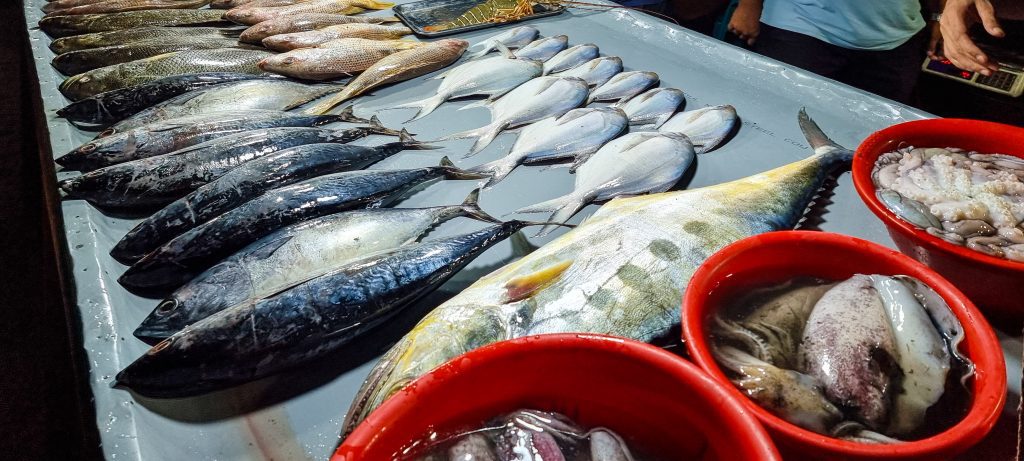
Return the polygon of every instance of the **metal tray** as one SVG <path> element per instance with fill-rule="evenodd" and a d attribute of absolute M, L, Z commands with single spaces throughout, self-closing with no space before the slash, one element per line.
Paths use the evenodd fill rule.
<path fill-rule="evenodd" d="M 518 20 L 499 23 L 484 23 L 433 32 L 424 29 L 429 26 L 450 21 L 472 8 L 485 2 L 480 0 L 423 0 L 423 1 L 401 4 L 393 7 L 393 11 L 396 16 L 419 36 L 428 37 L 437 37 L 450 35 L 489 28 L 561 14 L 566 10 L 565 6 L 534 5 L 534 13 Z"/>

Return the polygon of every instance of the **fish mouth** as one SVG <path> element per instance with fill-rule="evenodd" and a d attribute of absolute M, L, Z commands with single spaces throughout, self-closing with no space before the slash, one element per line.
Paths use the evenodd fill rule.
<path fill-rule="evenodd" d="M 148 318 L 138 328 L 133 331 L 133 336 L 145 343 L 151 346 L 154 346 L 172 335 L 176 332 L 165 326 L 149 324 Z"/>

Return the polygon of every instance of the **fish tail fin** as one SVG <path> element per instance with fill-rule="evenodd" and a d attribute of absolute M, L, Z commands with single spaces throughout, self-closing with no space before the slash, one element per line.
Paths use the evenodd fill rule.
<path fill-rule="evenodd" d="M 414 139 L 410 133 L 403 128 L 398 134 L 399 141 L 394 143 L 390 143 L 389 146 L 393 146 L 399 150 L 433 150 L 440 149 L 440 147 L 424 143 Z"/>
<path fill-rule="evenodd" d="M 342 109 L 337 115 L 339 121 L 351 123 L 371 123 L 371 121 L 354 115 L 354 109 L 352 105 L 349 105 Z"/>
<path fill-rule="evenodd" d="M 325 115 L 336 106 L 349 99 L 350 97 L 347 87 L 338 93 L 327 98 L 304 111 L 305 114 L 320 115 Z"/>
<path fill-rule="evenodd" d="M 375 115 L 370 118 L 367 124 L 369 125 L 364 128 L 368 133 L 399 137 L 400 139 L 404 135 L 410 139 L 412 135 L 404 129 L 400 131 L 385 127 L 380 121 L 378 117 Z"/>
<path fill-rule="evenodd" d="M 447 98 L 444 94 L 438 93 L 433 96 L 417 101 L 397 106 L 394 108 L 419 108 L 418 112 L 411 118 L 404 123 L 406 123 L 414 121 L 426 116 L 432 112 L 443 103 L 445 102 Z"/>
<path fill-rule="evenodd" d="M 391 2 L 382 1 L 374 0 L 358 0 L 353 2 L 353 6 L 369 9 L 377 10 L 381 10 L 393 7 L 395 4 Z"/>
<path fill-rule="evenodd" d="M 808 116 L 805 108 L 801 108 L 798 115 L 798 123 L 802 132 L 816 154 L 825 154 L 839 162 L 848 163 L 853 160 L 853 151 L 852 151 L 832 141 L 820 128 L 815 121 Z"/>
<path fill-rule="evenodd" d="M 488 130 L 484 131 L 477 139 L 466 156 L 472 156 L 478 153 L 488 146 L 501 132 L 505 127 L 505 123 L 496 123 L 487 126 Z"/>
<path fill-rule="evenodd" d="M 531 221 L 511 220 L 504 223 L 505 224 L 520 229 L 532 226 L 543 226 L 542 229 L 534 237 L 540 237 L 548 234 L 558 227 L 562 227 L 573 228 L 577 226 L 559 221 Z"/>
<path fill-rule="evenodd" d="M 383 23 L 400 22 L 399 18 L 395 16 L 389 16 L 385 17 L 380 17 L 376 19 L 378 19 Z"/>
<path fill-rule="evenodd" d="M 556 210 L 548 219 L 549 223 L 543 227 L 534 237 L 542 237 L 555 230 L 558 226 L 563 225 L 582 208 L 586 203 L 586 198 L 571 196 L 564 201 L 562 206 Z"/>
<path fill-rule="evenodd" d="M 466 170 L 461 169 L 455 166 L 447 156 L 446 156 L 441 159 L 438 167 L 442 170 L 445 179 L 452 180 L 464 180 L 483 179 L 488 177 L 487 175 Z"/>
<path fill-rule="evenodd" d="M 480 188 L 477 188 L 472 191 L 461 204 L 460 207 L 462 212 L 466 217 L 492 223 L 500 223 L 501 221 L 482 210 L 479 205 Z"/>
<path fill-rule="evenodd" d="M 478 138 L 494 130 L 495 124 L 492 123 L 478 128 L 456 133 L 439 138 L 435 141 L 444 141 L 476 137 Z"/>
<path fill-rule="evenodd" d="M 476 44 L 481 46 L 480 49 L 467 56 L 468 60 L 476 59 L 485 55 L 491 52 L 494 48 L 494 44 L 490 40 Z"/>
<path fill-rule="evenodd" d="M 498 98 L 494 97 L 490 97 L 485 99 L 472 102 L 461 107 L 457 110 L 464 110 L 476 108 L 481 107 L 488 107 Z"/>
<path fill-rule="evenodd" d="M 469 169 L 469 171 L 481 173 L 490 175 L 490 179 L 484 186 L 486 189 L 492 187 L 498 183 L 506 177 L 521 163 L 519 158 L 509 155 L 494 161 L 475 166 Z"/>

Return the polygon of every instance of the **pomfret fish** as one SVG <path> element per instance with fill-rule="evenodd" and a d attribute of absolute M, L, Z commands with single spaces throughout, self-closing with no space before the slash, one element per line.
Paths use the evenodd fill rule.
<path fill-rule="evenodd" d="M 308 113 L 321 114 L 325 113 L 335 106 L 380 85 L 408 80 L 437 70 L 447 66 L 459 59 L 468 45 L 467 41 L 454 39 L 443 39 L 410 50 L 400 51 L 382 59 L 355 78 L 338 94 L 330 97 L 307 110 Z"/>
<path fill-rule="evenodd" d="M 685 136 L 673 133 L 661 133 L 641 132 L 628 134 L 603 146 L 577 169 L 573 192 L 562 197 L 519 209 L 515 213 L 553 212 L 550 221 L 565 222 L 589 202 L 609 200 L 619 196 L 631 196 L 663 192 L 675 185 L 692 163 L 695 157 L 693 146 Z M 544 235 L 551 231 L 553 227 L 544 227 L 537 236 Z"/>
<path fill-rule="evenodd" d="M 623 70 L 621 58 L 612 56 L 613 57 L 602 57 L 596 58 L 573 68 L 559 73 L 558 76 L 565 76 L 581 78 L 591 87 L 596 87 L 602 85 L 614 76 Z"/>
<path fill-rule="evenodd" d="M 598 101 L 622 101 L 627 100 L 638 94 L 659 83 L 659 75 L 653 72 L 641 71 L 630 71 L 619 73 L 610 78 L 607 82 L 592 91 L 587 101 L 587 104 Z"/>
<path fill-rule="evenodd" d="M 685 103 L 685 96 L 683 91 L 673 88 L 653 88 L 623 103 L 618 103 L 614 106 L 621 108 L 629 118 L 630 125 L 642 128 L 657 129 L 673 116 L 678 108 Z"/>
<path fill-rule="evenodd" d="M 122 262 L 132 263 L 176 237 L 273 189 L 283 187 L 325 174 L 362 169 L 406 149 L 431 149 L 431 147 L 416 142 L 404 132 L 401 141 L 374 147 L 368 147 L 327 143 L 306 144 L 280 150 L 242 164 L 184 197 L 170 204 L 140 223 L 125 235 L 111 251 L 111 255 Z"/>
<path fill-rule="evenodd" d="M 554 116 L 560 116 L 572 109 L 580 106 L 584 101 L 588 92 L 587 84 L 581 78 L 549 76 L 535 78 L 519 86 L 494 102 L 485 104 L 491 112 L 491 123 L 479 128 L 447 136 L 441 139 L 446 140 L 474 137 L 478 138 L 470 150 L 470 155 L 477 153 L 492 142 L 503 130 L 527 124 Z"/>
<path fill-rule="evenodd" d="M 606 333 L 648 342 L 666 334 L 680 321 L 679 301 L 694 270 L 712 254 L 731 243 L 748 236 L 795 226 L 808 204 L 831 172 L 849 166 L 853 153 L 833 143 L 802 112 L 800 124 L 816 154 L 807 159 L 760 174 L 712 187 L 612 200 L 579 226 L 526 256 L 486 276 L 434 310 L 379 360 L 347 413 L 343 433 L 348 434 L 367 414 L 416 378 L 463 353 L 486 344 L 533 334 L 561 332 Z"/>
<path fill-rule="evenodd" d="M 194 38 L 190 37 L 177 37 L 173 39 L 166 37 L 162 37 L 125 44 L 108 46 L 68 52 L 57 56 L 50 62 L 52 66 L 65 75 L 72 75 L 81 73 L 97 68 L 146 58 L 161 54 L 178 51 L 229 48 L 237 45 L 236 38 L 226 37 Z"/>
<path fill-rule="evenodd" d="M 268 51 L 233 48 L 221 48 L 208 50 L 191 50 L 167 53 L 147 58 L 99 68 L 67 78 L 59 87 L 60 92 L 69 99 L 76 101 L 105 92 L 148 83 L 163 78 L 182 74 L 212 72 L 234 72 L 256 74 L 262 74 L 256 63 L 272 54 Z"/>
<path fill-rule="evenodd" d="M 704 153 L 714 149 L 730 135 L 736 125 L 738 118 L 735 108 L 730 105 L 719 105 L 679 113 L 673 116 L 658 129 L 663 132 L 673 132 L 687 135 L 696 148 L 698 153 Z"/>
<path fill-rule="evenodd" d="M 497 160 L 469 169 L 473 171 L 490 174 L 491 178 L 486 186 L 490 187 L 504 179 L 512 170 L 522 163 L 531 161 L 540 162 L 588 156 L 599 149 L 602 145 L 618 136 L 626 129 L 628 122 L 623 111 L 611 108 L 576 108 L 559 117 L 552 117 L 528 125 L 517 139 L 509 154 Z"/>
<path fill-rule="evenodd" d="M 479 190 L 474 190 L 461 205 L 424 208 L 376 208 L 338 213 L 285 227 L 263 238 L 214 266 L 177 290 L 159 304 L 134 332 L 135 336 L 147 342 L 161 340 L 202 319 L 234 305 L 272 295 L 286 288 L 331 271 L 345 263 L 377 252 L 397 248 L 415 241 L 434 226 L 457 217 L 461 217 L 498 222 L 481 210 L 477 203 Z"/>
<path fill-rule="evenodd" d="M 599 49 L 596 45 L 587 43 L 573 46 L 560 52 L 546 61 L 544 65 L 544 75 L 555 73 L 571 69 L 598 57 L 599 55 Z"/>
<path fill-rule="evenodd" d="M 410 245 L 358 259 L 335 270 L 267 298 L 234 306 L 194 324 L 160 343 L 117 375 L 116 384 L 127 387 L 143 395 L 161 397 L 194 395 L 246 382 L 303 364 L 344 347 L 372 327 L 385 321 L 441 285 L 484 251 L 531 223 L 511 221 L 466 234 Z"/>
<path fill-rule="evenodd" d="M 313 48 L 301 48 L 269 57 L 259 63 L 259 67 L 266 71 L 292 77 L 310 80 L 323 80 L 339 78 L 361 72 L 385 57 L 400 51 L 416 48 L 426 43 L 404 40 L 373 40 L 361 38 L 344 38 L 325 42 Z"/>
<path fill-rule="evenodd" d="M 205 6 L 211 0 L 107 0 L 88 4 L 67 7 L 49 12 L 48 16 L 95 14 L 124 12 L 140 10 L 181 9 L 196 9 Z"/>
<path fill-rule="evenodd" d="M 204 9 L 167 9 L 163 10 L 147 10 L 100 14 L 78 15 L 70 15 L 46 17 L 39 21 L 39 28 L 50 36 L 55 38 L 88 33 L 101 32 L 151 26 L 197 26 L 230 25 L 222 17 L 222 11 Z"/>
<path fill-rule="evenodd" d="M 538 39 L 515 51 L 515 56 L 519 58 L 535 60 L 545 62 L 567 48 L 568 38 L 565 34 L 556 36 Z"/>
<path fill-rule="evenodd" d="M 481 179 L 481 175 L 466 172 L 443 163 L 441 166 L 402 170 L 351 171 L 326 175 L 269 191 L 180 235 L 141 259 L 118 279 L 125 288 L 144 289 L 176 288 L 234 252 L 284 226 L 312 218 L 356 208 L 372 206 L 420 183 L 437 178 L 456 179 Z M 327 145 L 335 147 L 345 147 L 345 145 Z"/>
<path fill-rule="evenodd" d="M 76 35 L 57 39 L 51 42 L 49 46 L 54 53 L 59 55 L 68 52 L 103 47 L 128 44 L 144 40 L 166 39 L 171 40 L 217 38 L 228 38 L 237 37 L 241 31 L 241 28 L 213 27 L 171 27 L 150 26 L 136 28 Z"/>
<path fill-rule="evenodd" d="M 390 8 L 395 3 L 372 0 L 309 0 L 286 6 L 268 7 L 256 7 L 244 5 L 242 7 L 229 10 L 224 16 L 228 20 L 238 23 L 252 25 L 268 20 L 295 14 L 312 13 L 324 13 L 349 15 L 359 13 L 368 10 L 378 10 Z"/>
<path fill-rule="evenodd" d="M 262 44 L 269 49 L 281 52 L 319 46 L 332 41 L 345 38 L 361 38 L 371 40 L 395 40 L 412 33 L 411 29 L 401 25 L 352 23 L 329 26 L 315 30 L 303 32 L 287 33 L 268 37 L 262 40 Z"/>
<path fill-rule="evenodd" d="M 510 49 L 519 48 L 524 46 L 536 39 L 539 34 L 539 30 L 532 26 L 518 26 L 488 38 L 471 46 L 470 49 L 477 49 L 468 55 L 468 59 L 474 59 L 485 55 L 498 49 L 500 45 Z"/>
<path fill-rule="evenodd" d="M 312 13 L 305 13 L 280 17 L 258 23 L 244 30 L 239 37 L 240 42 L 261 44 L 263 39 L 275 35 L 316 30 L 329 26 L 353 23 L 360 23 L 379 24 L 399 21 L 396 17 L 382 16 L 352 16 L 336 14 Z"/>

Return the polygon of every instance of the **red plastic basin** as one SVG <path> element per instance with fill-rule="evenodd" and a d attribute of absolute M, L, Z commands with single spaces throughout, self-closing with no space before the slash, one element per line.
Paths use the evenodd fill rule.
<path fill-rule="evenodd" d="M 832 233 L 800 231 L 782 231 L 753 236 L 729 245 L 712 256 L 695 272 L 684 295 L 682 318 L 683 337 L 688 351 L 694 362 L 718 381 L 730 386 L 729 392 L 742 399 L 764 424 L 787 459 L 867 460 L 872 459 L 903 460 L 938 460 L 951 458 L 973 446 L 991 430 L 1003 408 L 1006 391 L 1006 379 L 1002 351 L 993 330 L 971 302 L 958 290 L 934 271 L 905 255 L 872 242 Z M 796 426 L 765 410 L 734 387 L 713 358 L 708 347 L 706 324 L 711 313 L 722 306 L 723 299 L 745 287 L 784 282 L 800 275 L 839 280 L 857 274 L 910 275 L 926 283 L 945 299 L 964 327 L 966 337 L 959 348 L 976 364 L 977 373 L 972 382 L 973 398 L 967 414 L 961 421 L 945 431 L 929 438 L 892 445 L 869 445 L 832 438 Z"/>
<path fill-rule="evenodd" d="M 1024 298 L 1021 294 L 1021 288 L 1024 284 L 1024 264 L 983 254 L 942 240 L 900 219 L 876 198 L 871 173 L 877 159 L 880 155 L 903 146 L 926 147 L 956 147 L 986 153 L 1001 153 L 1024 158 L 1024 129 L 996 123 L 972 120 L 952 119 L 934 119 L 908 122 L 895 125 L 872 134 L 856 150 L 852 168 L 853 181 L 859 195 L 871 211 L 882 220 L 894 242 L 901 251 L 939 272 L 968 296 L 984 312 L 995 320 L 1018 322 L 1024 320 Z"/>
<path fill-rule="evenodd" d="M 668 459 L 731 460 L 781 460 L 767 433 L 743 403 L 692 364 L 661 349 L 626 339 L 591 334 L 554 334 L 521 338 L 489 345 L 460 356 L 416 380 L 376 409 L 344 442 L 333 457 L 332 461 L 388 460 L 433 432 L 443 435 L 477 425 L 494 417 L 525 408 L 561 412 L 586 428 L 604 426 L 622 435 L 635 450 L 664 456 Z"/>

